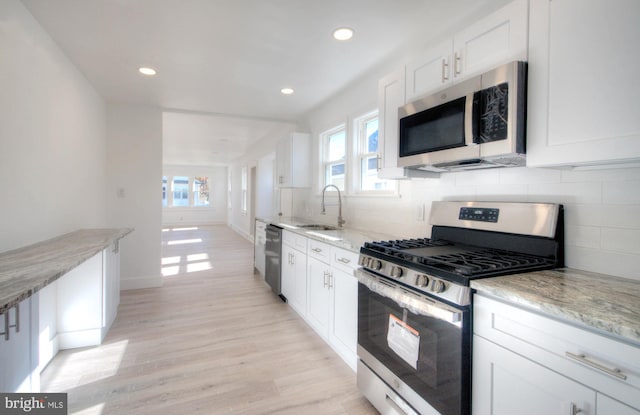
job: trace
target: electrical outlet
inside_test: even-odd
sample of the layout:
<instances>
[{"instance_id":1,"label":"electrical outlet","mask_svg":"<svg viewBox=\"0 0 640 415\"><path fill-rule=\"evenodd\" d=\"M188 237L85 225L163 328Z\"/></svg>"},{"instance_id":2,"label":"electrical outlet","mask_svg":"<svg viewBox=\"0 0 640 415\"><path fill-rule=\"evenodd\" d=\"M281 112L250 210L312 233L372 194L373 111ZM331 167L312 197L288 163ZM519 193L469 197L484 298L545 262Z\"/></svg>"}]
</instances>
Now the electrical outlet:
<instances>
[{"instance_id":1,"label":"electrical outlet","mask_svg":"<svg viewBox=\"0 0 640 415\"><path fill-rule=\"evenodd\" d=\"M417 221L424 221L425 219L425 206L423 203L419 203L417 206L416 211L416 217Z\"/></svg>"}]
</instances>

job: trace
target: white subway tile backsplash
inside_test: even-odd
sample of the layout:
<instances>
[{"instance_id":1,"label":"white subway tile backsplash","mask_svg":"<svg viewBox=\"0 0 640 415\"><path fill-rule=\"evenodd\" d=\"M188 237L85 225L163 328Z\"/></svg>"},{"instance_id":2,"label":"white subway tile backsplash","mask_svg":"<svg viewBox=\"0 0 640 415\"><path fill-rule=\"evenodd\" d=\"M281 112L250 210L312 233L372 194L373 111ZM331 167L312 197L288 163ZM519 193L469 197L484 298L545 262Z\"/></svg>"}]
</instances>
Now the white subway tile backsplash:
<instances>
[{"instance_id":1,"label":"white subway tile backsplash","mask_svg":"<svg viewBox=\"0 0 640 415\"><path fill-rule=\"evenodd\" d=\"M500 183L503 184L524 185L532 183L560 183L562 171L555 169L545 169L520 167L522 168L507 168L499 170L500 178Z\"/></svg>"},{"instance_id":2,"label":"white subway tile backsplash","mask_svg":"<svg viewBox=\"0 0 640 415\"><path fill-rule=\"evenodd\" d=\"M565 266L588 271L640 280L640 273L638 265L640 261L640 257L636 255L579 247L568 247L565 252Z\"/></svg>"},{"instance_id":3,"label":"white subway tile backsplash","mask_svg":"<svg viewBox=\"0 0 640 415\"><path fill-rule=\"evenodd\" d=\"M564 213L565 224L568 226L585 226L598 227L602 225L602 214L603 206L598 204L591 205L585 204L564 204L565 215Z\"/></svg>"},{"instance_id":4,"label":"white subway tile backsplash","mask_svg":"<svg viewBox=\"0 0 640 415\"><path fill-rule=\"evenodd\" d=\"M618 169L605 169L583 170L562 170L561 173L563 182L590 182L627 181L640 181L640 169L636 168L620 168Z\"/></svg>"},{"instance_id":5,"label":"white subway tile backsplash","mask_svg":"<svg viewBox=\"0 0 640 415\"><path fill-rule=\"evenodd\" d=\"M582 182L578 183L537 183L528 185L529 202L542 202L568 204L599 204L602 199L602 184L598 182Z\"/></svg>"},{"instance_id":6,"label":"white subway tile backsplash","mask_svg":"<svg viewBox=\"0 0 640 415\"><path fill-rule=\"evenodd\" d=\"M603 205L601 209L601 224L606 227L613 228L640 229L640 205Z\"/></svg>"},{"instance_id":7,"label":"white subway tile backsplash","mask_svg":"<svg viewBox=\"0 0 640 415\"><path fill-rule=\"evenodd\" d=\"M472 171L458 172L454 173L455 177L455 182L456 186L483 185L498 185L500 177L499 169L488 169L486 170L476 170Z\"/></svg>"},{"instance_id":8,"label":"white subway tile backsplash","mask_svg":"<svg viewBox=\"0 0 640 415\"><path fill-rule=\"evenodd\" d=\"M629 181L603 182L603 202L609 204L640 204L640 181L632 180L634 181Z\"/></svg>"},{"instance_id":9,"label":"white subway tile backsplash","mask_svg":"<svg viewBox=\"0 0 640 415\"><path fill-rule=\"evenodd\" d=\"M606 228L602 228L602 249L613 251L640 255L640 230L636 229Z\"/></svg>"},{"instance_id":10,"label":"white subway tile backsplash","mask_svg":"<svg viewBox=\"0 0 640 415\"><path fill-rule=\"evenodd\" d=\"M601 228L597 227L581 226L565 226L565 247L574 246L579 247L599 249L601 244Z\"/></svg>"}]
</instances>

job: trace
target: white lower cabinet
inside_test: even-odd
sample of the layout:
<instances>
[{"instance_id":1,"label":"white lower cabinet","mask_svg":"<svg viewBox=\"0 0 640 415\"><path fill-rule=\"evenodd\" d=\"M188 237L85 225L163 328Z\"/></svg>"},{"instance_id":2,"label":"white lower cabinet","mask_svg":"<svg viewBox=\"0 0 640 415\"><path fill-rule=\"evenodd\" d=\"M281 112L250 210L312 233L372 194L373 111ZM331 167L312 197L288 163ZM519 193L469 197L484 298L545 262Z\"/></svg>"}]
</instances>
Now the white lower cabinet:
<instances>
[{"instance_id":1,"label":"white lower cabinet","mask_svg":"<svg viewBox=\"0 0 640 415\"><path fill-rule=\"evenodd\" d=\"M356 349L357 345L357 281L352 272L357 265L357 254L310 239L309 244L307 264L307 322L332 348L355 372L357 361Z\"/></svg>"},{"instance_id":2,"label":"white lower cabinet","mask_svg":"<svg viewBox=\"0 0 640 415\"><path fill-rule=\"evenodd\" d=\"M281 282L281 290L282 294L292 308L302 316L306 318L307 300L307 238L292 232L284 230L282 235Z\"/></svg>"},{"instance_id":3,"label":"white lower cabinet","mask_svg":"<svg viewBox=\"0 0 640 415\"><path fill-rule=\"evenodd\" d=\"M13 307L0 317L0 392L39 392L39 378L37 348L37 344L34 339L37 332L37 320L33 319L34 314L37 315L37 294L19 303L17 307Z\"/></svg>"},{"instance_id":4,"label":"white lower cabinet","mask_svg":"<svg viewBox=\"0 0 640 415\"><path fill-rule=\"evenodd\" d=\"M473 415L562 415L575 414L579 410L584 414L594 414L596 393L590 389L534 362L478 336L474 336L473 343ZM571 412L572 404L575 411Z\"/></svg>"},{"instance_id":5,"label":"white lower cabinet","mask_svg":"<svg viewBox=\"0 0 640 415\"><path fill-rule=\"evenodd\" d=\"M604 335L587 330L514 305L480 295L474 295L474 313L472 401L473 415L567 415L640 415L640 347L616 340Z\"/></svg>"}]
</instances>

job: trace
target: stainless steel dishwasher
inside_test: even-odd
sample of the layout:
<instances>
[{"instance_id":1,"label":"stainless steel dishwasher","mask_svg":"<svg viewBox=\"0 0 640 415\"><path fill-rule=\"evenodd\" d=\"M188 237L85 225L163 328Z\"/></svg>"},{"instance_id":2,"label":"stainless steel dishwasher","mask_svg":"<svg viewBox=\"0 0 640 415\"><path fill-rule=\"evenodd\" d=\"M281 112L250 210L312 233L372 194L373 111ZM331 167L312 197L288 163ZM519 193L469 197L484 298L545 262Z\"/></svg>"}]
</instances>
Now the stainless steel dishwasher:
<instances>
[{"instance_id":1,"label":"stainless steel dishwasher","mask_svg":"<svg viewBox=\"0 0 640 415\"><path fill-rule=\"evenodd\" d=\"M266 242L265 253L266 265L265 280L275 294L285 301L281 293L281 262L282 240L282 229L270 223L266 228Z\"/></svg>"}]
</instances>

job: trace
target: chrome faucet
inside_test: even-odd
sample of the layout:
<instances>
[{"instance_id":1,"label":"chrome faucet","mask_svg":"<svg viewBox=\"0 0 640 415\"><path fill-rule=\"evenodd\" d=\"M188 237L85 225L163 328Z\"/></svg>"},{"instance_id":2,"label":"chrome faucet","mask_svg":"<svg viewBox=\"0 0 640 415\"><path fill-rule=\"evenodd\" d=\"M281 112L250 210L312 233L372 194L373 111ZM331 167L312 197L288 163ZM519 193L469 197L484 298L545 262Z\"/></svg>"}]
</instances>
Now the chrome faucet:
<instances>
[{"instance_id":1,"label":"chrome faucet","mask_svg":"<svg viewBox=\"0 0 640 415\"><path fill-rule=\"evenodd\" d=\"M338 227L342 227L346 222L342 217L342 207L340 189L336 186L332 184L331 184L324 186L322 193L321 214L326 214L325 203L325 192L327 188L331 187L335 188L338 193L338 197L339 209L337 221L338 225Z\"/></svg>"}]
</instances>

